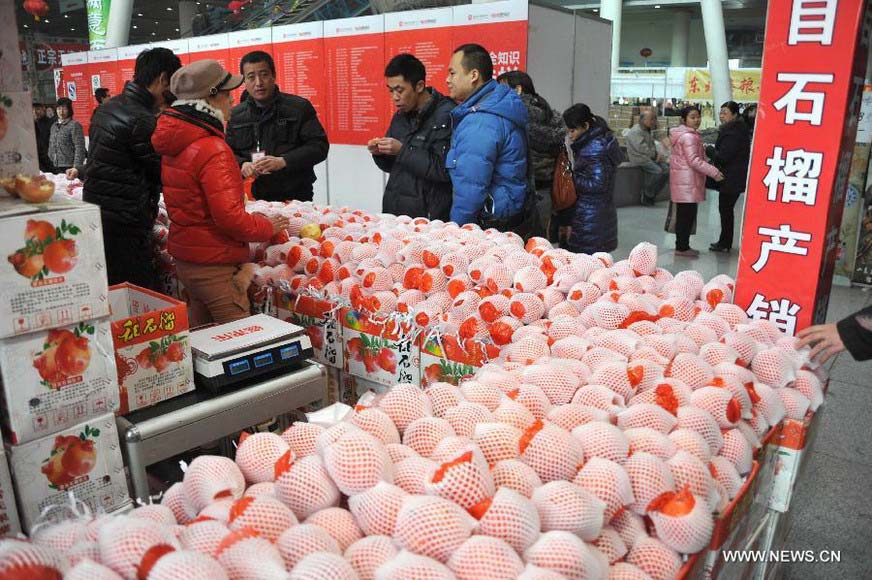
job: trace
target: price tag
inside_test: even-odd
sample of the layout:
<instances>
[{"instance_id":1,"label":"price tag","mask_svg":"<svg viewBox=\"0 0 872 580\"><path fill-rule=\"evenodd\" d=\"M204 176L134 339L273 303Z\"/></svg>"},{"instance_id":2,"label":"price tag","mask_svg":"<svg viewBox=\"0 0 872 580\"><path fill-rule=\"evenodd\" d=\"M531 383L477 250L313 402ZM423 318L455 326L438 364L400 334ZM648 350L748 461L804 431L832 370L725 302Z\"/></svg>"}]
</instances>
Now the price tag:
<instances>
[{"instance_id":1,"label":"price tag","mask_svg":"<svg viewBox=\"0 0 872 580\"><path fill-rule=\"evenodd\" d=\"M265 151L256 151L252 153L252 162L255 163L261 159L263 159L266 155Z\"/></svg>"}]
</instances>

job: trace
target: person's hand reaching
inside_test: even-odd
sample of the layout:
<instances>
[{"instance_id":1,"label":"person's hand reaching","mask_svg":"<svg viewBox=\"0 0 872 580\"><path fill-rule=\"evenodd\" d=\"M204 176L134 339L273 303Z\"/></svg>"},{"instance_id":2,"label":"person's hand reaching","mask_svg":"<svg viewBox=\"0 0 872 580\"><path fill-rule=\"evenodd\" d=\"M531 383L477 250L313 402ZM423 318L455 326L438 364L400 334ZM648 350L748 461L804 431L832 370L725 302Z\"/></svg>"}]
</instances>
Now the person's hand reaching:
<instances>
[{"instance_id":1,"label":"person's hand reaching","mask_svg":"<svg viewBox=\"0 0 872 580\"><path fill-rule=\"evenodd\" d=\"M796 350L812 345L812 349L810 355L811 359L818 358L819 364L824 364L832 357L846 350L846 348L839 334L838 329L836 324L824 324L806 328L800 331L797 335L798 340L795 345Z\"/></svg>"},{"instance_id":2,"label":"person's hand reaching","mask_svg":"<svg viewBox=\"0 0 872 580\"><path fill-rule=\"evenodd\" d=\"M273 234L276 234L283 230L287 228L289 224L289 219L286 217L278 214L274 214L266 218L270 221L272 226L272 230Z\"/></svg>"}]
</instances>

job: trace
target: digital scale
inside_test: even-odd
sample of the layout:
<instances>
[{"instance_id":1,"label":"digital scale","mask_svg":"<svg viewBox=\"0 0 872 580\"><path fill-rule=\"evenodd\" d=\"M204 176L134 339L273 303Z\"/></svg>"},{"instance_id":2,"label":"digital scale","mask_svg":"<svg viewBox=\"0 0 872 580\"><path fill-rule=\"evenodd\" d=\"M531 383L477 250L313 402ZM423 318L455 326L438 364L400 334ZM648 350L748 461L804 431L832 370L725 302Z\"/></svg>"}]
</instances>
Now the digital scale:
<instances>
[{"instance_id":1,"label":"digital scale","mask_svg":"<svg viewBox=\"0 0 872 580\"><path fill-rule=\"evenodd\" d=\"M310 339L303 328L264 314L259 314L241 320L191 331L190 335L194 366L195 384L214 392L247 382L255 378L293 370L301 367L305 360L314 356Z\"/></svg>"}]
</instances>

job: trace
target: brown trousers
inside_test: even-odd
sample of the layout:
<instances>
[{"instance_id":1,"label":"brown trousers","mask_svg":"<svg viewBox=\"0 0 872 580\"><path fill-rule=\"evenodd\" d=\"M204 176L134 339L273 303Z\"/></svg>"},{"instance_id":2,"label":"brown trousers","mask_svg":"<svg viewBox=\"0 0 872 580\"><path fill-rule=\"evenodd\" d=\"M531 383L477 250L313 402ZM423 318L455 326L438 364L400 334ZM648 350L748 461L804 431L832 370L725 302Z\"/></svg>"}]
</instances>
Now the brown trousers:
<instances>
[{"instance_id":1,"label":"brown trousers","mask_svg":"<svg viewBox=\"0 0 872 580\"><path fill-rule=\"evenodd\" d=\"M177 277L189 295L188 308L191 328L212 322L221 324L241 319L250 316L250 302L247 295L247 288L243 287L239 275L240 267L236 265L207 265L176 261Z\"/></svg>"}]
</instances>

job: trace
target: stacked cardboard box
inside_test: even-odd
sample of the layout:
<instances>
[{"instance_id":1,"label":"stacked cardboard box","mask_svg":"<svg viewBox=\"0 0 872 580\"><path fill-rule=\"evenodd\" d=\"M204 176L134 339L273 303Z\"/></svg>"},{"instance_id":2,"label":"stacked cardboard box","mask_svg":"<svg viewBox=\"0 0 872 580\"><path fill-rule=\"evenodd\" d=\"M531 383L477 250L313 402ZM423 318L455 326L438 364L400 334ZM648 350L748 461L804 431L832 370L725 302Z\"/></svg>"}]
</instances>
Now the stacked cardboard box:
<instances>
[{"instance_id":1,"label":"stacked cardboard box","mask_svg":"<svg viewBox=\"0 0 872 580\"><path fill-rule=\"evenodd\" d=\"M67 503L68 491L94 509L114 510L129 500L113 417L120 401L109 318L108 291L100 215L98 207L66 199L33 206L7 196L0 200L0 251L7 259L0 261L0 322L0 375L3 404L2 419L4 434L11 445L7 451L23 529L29 531L47 506Z\"/></svg>"}]
</instances>

